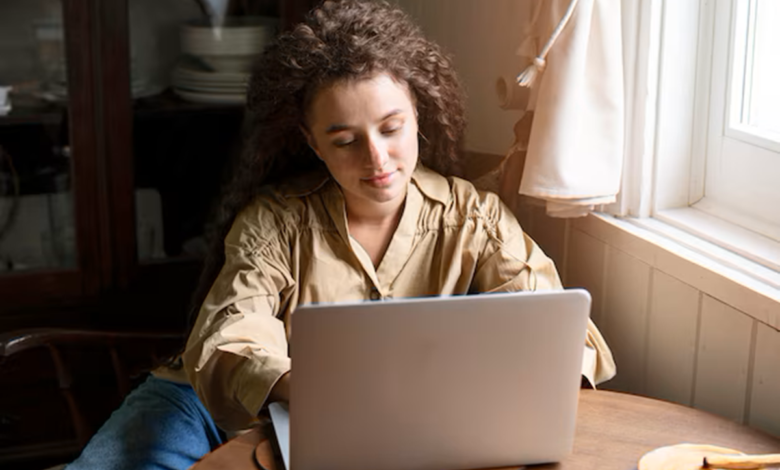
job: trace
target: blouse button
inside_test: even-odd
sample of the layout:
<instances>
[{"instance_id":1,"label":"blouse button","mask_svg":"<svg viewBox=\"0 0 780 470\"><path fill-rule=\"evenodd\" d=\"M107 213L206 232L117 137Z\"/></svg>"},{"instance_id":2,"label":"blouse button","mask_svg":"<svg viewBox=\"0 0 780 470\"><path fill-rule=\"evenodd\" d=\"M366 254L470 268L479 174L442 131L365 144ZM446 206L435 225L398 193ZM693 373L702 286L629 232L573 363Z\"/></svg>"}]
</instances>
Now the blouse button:
<instances>
[{"instance_id":1,"label":"blouse button","mask_svg":"<svg viewBox=\"0 0 780 470\"><path fill-rule=\"evenodd\" d=\"M379 300L381 299L381 295L379 291L376 287L372 287L370 291L369 296L371 300Z\"/></svg>"}]
</instances>

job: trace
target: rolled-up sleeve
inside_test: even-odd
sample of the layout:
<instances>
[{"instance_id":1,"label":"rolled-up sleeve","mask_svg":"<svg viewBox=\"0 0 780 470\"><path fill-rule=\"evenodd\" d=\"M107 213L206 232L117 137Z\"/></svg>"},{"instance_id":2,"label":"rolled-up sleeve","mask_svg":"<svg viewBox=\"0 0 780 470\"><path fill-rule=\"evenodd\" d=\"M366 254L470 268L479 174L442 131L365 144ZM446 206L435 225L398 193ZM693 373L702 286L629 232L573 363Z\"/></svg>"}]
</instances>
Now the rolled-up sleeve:
<instances>
[{"instance_id":1,"label":"rolled-up sleeve","mask_svg":"<svg viewBox=\"0 0 780 470\"><path fill-rule=\"evenodd\" d=\"M507 292L527 290L563 289L554 263L522 229L512 213L497 197L488 197L482 212L488 237L485 247L480 257L473 287L476 292ZM582 374L593 385L609 380L616 374L616 367L610 350L595 324L589 318L583 361Z\"/></svg>"},{"instance_id":2,"label":"rolled-up sleeve","mask_svg":"<svg viewBox=\"0 0 780 470\"><path fill-rule=\"evenodd\" d=\"M280 314L282 299L294 283L290 275L289 250L285 249L273 220L259 222L244 212L236 221L225 241L225 263L201 308L195 325L190 335L184 355L184 367L192 385L218 425L226 430L239 430L251 425L274 385L290 368L286 327Z\"/></svg>"}]
</instances>

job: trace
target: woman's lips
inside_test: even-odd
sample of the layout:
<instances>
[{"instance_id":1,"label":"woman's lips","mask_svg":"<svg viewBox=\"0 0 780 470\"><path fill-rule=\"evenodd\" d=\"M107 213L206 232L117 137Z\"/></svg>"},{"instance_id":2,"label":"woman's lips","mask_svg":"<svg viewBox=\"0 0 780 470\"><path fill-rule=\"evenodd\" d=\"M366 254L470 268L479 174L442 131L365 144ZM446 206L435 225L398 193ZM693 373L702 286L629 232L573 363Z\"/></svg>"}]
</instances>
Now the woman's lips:
<instances>
[{"instance_id":1,"label":"woman's lips","mask_svg":"<svg viewBox=\"0 0 780 470\"><path fill-rule=\"evenodd\" d=\"M382 187L386 186L390 184L396 172L390 172L377 175L366 178L361 179L368 184L377 187Z\"/></svg>"}]
</instances>

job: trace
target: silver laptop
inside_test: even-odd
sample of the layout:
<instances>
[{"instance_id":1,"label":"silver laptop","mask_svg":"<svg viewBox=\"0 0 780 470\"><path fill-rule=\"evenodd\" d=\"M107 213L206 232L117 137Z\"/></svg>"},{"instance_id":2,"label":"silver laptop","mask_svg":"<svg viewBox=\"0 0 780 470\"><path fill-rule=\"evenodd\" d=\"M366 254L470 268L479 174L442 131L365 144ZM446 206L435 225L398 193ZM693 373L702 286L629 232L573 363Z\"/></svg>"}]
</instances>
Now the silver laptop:
<instances>
[{"instance_id":1,"label":"silver laptop","mask_svg":"<svg viewBox=\"0 0 780 470\"><path fill-rule=\"evenodd\" d=\"M320 304L299 307L293 314L291 354L293 367L290 414L284 405L273 404L270 409L287 470L340 469L411 470L476 469L559 461L572 451L584 345L591 300L586 290L573 290L423 298L341 304Z\"/></svg>"}]
</instances>

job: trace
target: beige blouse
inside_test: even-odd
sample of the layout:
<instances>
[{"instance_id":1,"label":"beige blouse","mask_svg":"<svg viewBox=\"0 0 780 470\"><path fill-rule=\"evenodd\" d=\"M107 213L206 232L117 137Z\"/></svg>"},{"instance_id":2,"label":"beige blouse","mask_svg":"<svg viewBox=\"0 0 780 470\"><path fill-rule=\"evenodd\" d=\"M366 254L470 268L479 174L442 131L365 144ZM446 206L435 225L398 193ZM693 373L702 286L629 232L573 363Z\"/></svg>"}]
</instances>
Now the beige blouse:
<instances>
[{"instance_id":1,"label":"beige blouse","mask_svg":"<svg viewBox=\"0 0 780 470\"><path fill-rule=\"evenodd\" d=\"M522 230L514 216L495 194L476 190L469 182L456 178L446 178L421 166L413 174L399 226L379 266L375 269L367 253L348 233L344 198L338 185L326 175L314 175L265 193L240 213L225 241L226 262L201 308L183 357L187 377L219 426L227 430L241 429L251 424L277 380L291 368L288 350L291 315L297 306L305 303L541 289L562 288L554 264ZM583 373L593 384L612 378L616 368L608 347L592 322L589 327Z\"/></svg>"}]
</instances>

